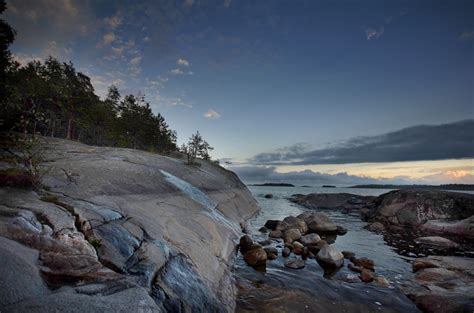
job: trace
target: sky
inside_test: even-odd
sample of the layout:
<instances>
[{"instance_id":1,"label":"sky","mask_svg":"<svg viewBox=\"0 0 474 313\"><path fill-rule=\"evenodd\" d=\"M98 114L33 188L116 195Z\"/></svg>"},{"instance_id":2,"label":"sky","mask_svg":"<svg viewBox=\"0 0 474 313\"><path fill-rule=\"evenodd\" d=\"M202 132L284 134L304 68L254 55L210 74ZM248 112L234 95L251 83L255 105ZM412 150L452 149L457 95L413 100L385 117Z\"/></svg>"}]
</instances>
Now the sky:
<instances>
[{"instance_id":1,"label":"sky","mask_svg":"<svg viewBox=\"0 0 474 313\"><path fill-rule=\"evenodd\" d=\"M22 64L35 59L43 60L49 55L74 63L77 69L91 77L96 93L103 97L112 83L124 94L144 94L155 112L163 114L172 128L178 132L179 143L185 142L197 129L215 149L212 155L247 181L304 181L341 184L382 182L387 183L474 183L474 1L365 1L359 0L323 1L283 1L193 0L169 1L7 0L8 9L3 17L17 30L17 37L11 49L16 59Z\"/></svg>"}]
</instances>

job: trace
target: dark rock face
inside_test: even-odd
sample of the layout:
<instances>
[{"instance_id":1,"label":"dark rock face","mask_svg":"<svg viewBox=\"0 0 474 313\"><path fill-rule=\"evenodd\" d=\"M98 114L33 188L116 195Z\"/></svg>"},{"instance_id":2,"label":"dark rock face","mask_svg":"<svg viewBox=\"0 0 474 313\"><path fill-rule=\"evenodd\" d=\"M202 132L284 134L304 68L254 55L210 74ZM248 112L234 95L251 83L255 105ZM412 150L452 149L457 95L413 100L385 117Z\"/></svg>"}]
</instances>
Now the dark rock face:
<instances>
[{"instance_id":1,"label":"dark rock face","mask_svg":"<svg viewBox=\"0 0 474 313\"><path fill-rule=\"evenodd\" d=\"M374 200L366 217L370 220L377 220L384 223L401 225L406 226L420 226L430 220L437 220L442 219L457 220L469 218L474 214L474 195L468 194L441 191L419 190L400 190L387 193L380 196Z\"/></svg>"}]
</instances>

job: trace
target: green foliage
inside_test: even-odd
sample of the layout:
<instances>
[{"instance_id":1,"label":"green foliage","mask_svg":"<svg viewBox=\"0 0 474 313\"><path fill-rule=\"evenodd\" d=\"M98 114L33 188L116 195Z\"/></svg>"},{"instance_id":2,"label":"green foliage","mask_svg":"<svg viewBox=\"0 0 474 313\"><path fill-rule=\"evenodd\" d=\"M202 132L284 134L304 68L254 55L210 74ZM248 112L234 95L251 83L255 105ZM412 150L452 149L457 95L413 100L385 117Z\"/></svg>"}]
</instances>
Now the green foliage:
<instances>
[{"instance_id":1,"label":"green foliage","mask_svg":"<svg viewBox=\"0 0 474 313\"><path fill-rule=\"evenodd\" d=\"M204 140L198 131L191 136L187 145L183 144L181 148L181 152L187 156L187 164L191 165L196 163L195 161L198 156L205 160L210 160L211 158L209 154L214 148L209 145L207 141Z\"/></svg>"}]
</instances>

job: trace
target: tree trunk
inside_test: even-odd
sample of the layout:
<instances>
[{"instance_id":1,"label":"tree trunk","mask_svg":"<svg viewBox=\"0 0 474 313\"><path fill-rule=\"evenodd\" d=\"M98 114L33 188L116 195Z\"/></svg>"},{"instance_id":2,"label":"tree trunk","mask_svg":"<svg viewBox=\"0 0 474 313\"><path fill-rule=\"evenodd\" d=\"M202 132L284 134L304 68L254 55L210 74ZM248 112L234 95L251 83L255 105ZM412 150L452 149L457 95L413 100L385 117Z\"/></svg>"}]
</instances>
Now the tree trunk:
<instances>
[{"instance_id":1,"label":"tree trunk","mask_svg":"<svg viewBox=\"0 0 474 313\"><path fill-rule=\"evenodd\" d=\"M72 125L72 116L70 115L68 120L68 124L67 131L66 139L71 139Z\"/></svg>"},{"instance_id":2,"label":"tree trunk","mask_svg":"<svg viewBox=\"0 0 474 313\"><path fill-rule=\"evenodd\" d=\"M56 121L57 120L53 119L52 124L51 137L54 137L55 131Z\"/></svg>"}]
</instances>

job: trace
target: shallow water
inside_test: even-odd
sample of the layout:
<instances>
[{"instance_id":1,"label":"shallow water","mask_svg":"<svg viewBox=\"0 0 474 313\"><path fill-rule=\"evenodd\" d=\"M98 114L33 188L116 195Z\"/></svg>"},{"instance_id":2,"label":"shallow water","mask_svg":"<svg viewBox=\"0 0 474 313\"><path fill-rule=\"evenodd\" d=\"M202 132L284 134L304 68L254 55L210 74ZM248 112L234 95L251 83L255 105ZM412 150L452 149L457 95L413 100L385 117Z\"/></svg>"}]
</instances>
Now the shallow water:
<instances>
[{"instance_id":1,"label":"shallow water","mask_svg":"<svg viewBox=\"0 0 474 313\"><path fill-rule=\"evenodd\" d=\"M411 263L412 258L400 256L394 249L386 244L382 235L378 235L363 228L366 224L359 216L344 214L339 210L322 210L336 223L348 229L347 235L338 236L332 245L339 251L349 250L356 253L356 257L367 257L374 260L377 274L386 277L390 282L390 288L377 287L372 284L341 282L347 274L354 274L347 267L348 262L337 272L327 276L315 260L307 259L305 268L300 270L288 269L283 265L286 260L280 254L276 260L268 261L266 269L261 273L246 265L241 255L237 258L234 272L240 288L237 311L289 311L326 312L342 312L391 311L408 312L417 310L406 297L397 289L412 278ZM296 193L306 194L315 192L328 193L347 193L377 196L391 190L374 189L290 187L249 186L251 191L262 209L260 213L248 223L248 232L256 242L267 238L267 234L263 234L258 231L268 219L282 219L290 215L296 216L305 211L315 211L290 202L287 198ZM281 240L273 241L272 245L280 249L283 244ZM264 194L273 194L273 198L269 199L264 198ZM307 304L300 307L302 301Z\"/></svg>"}]
</instances>

